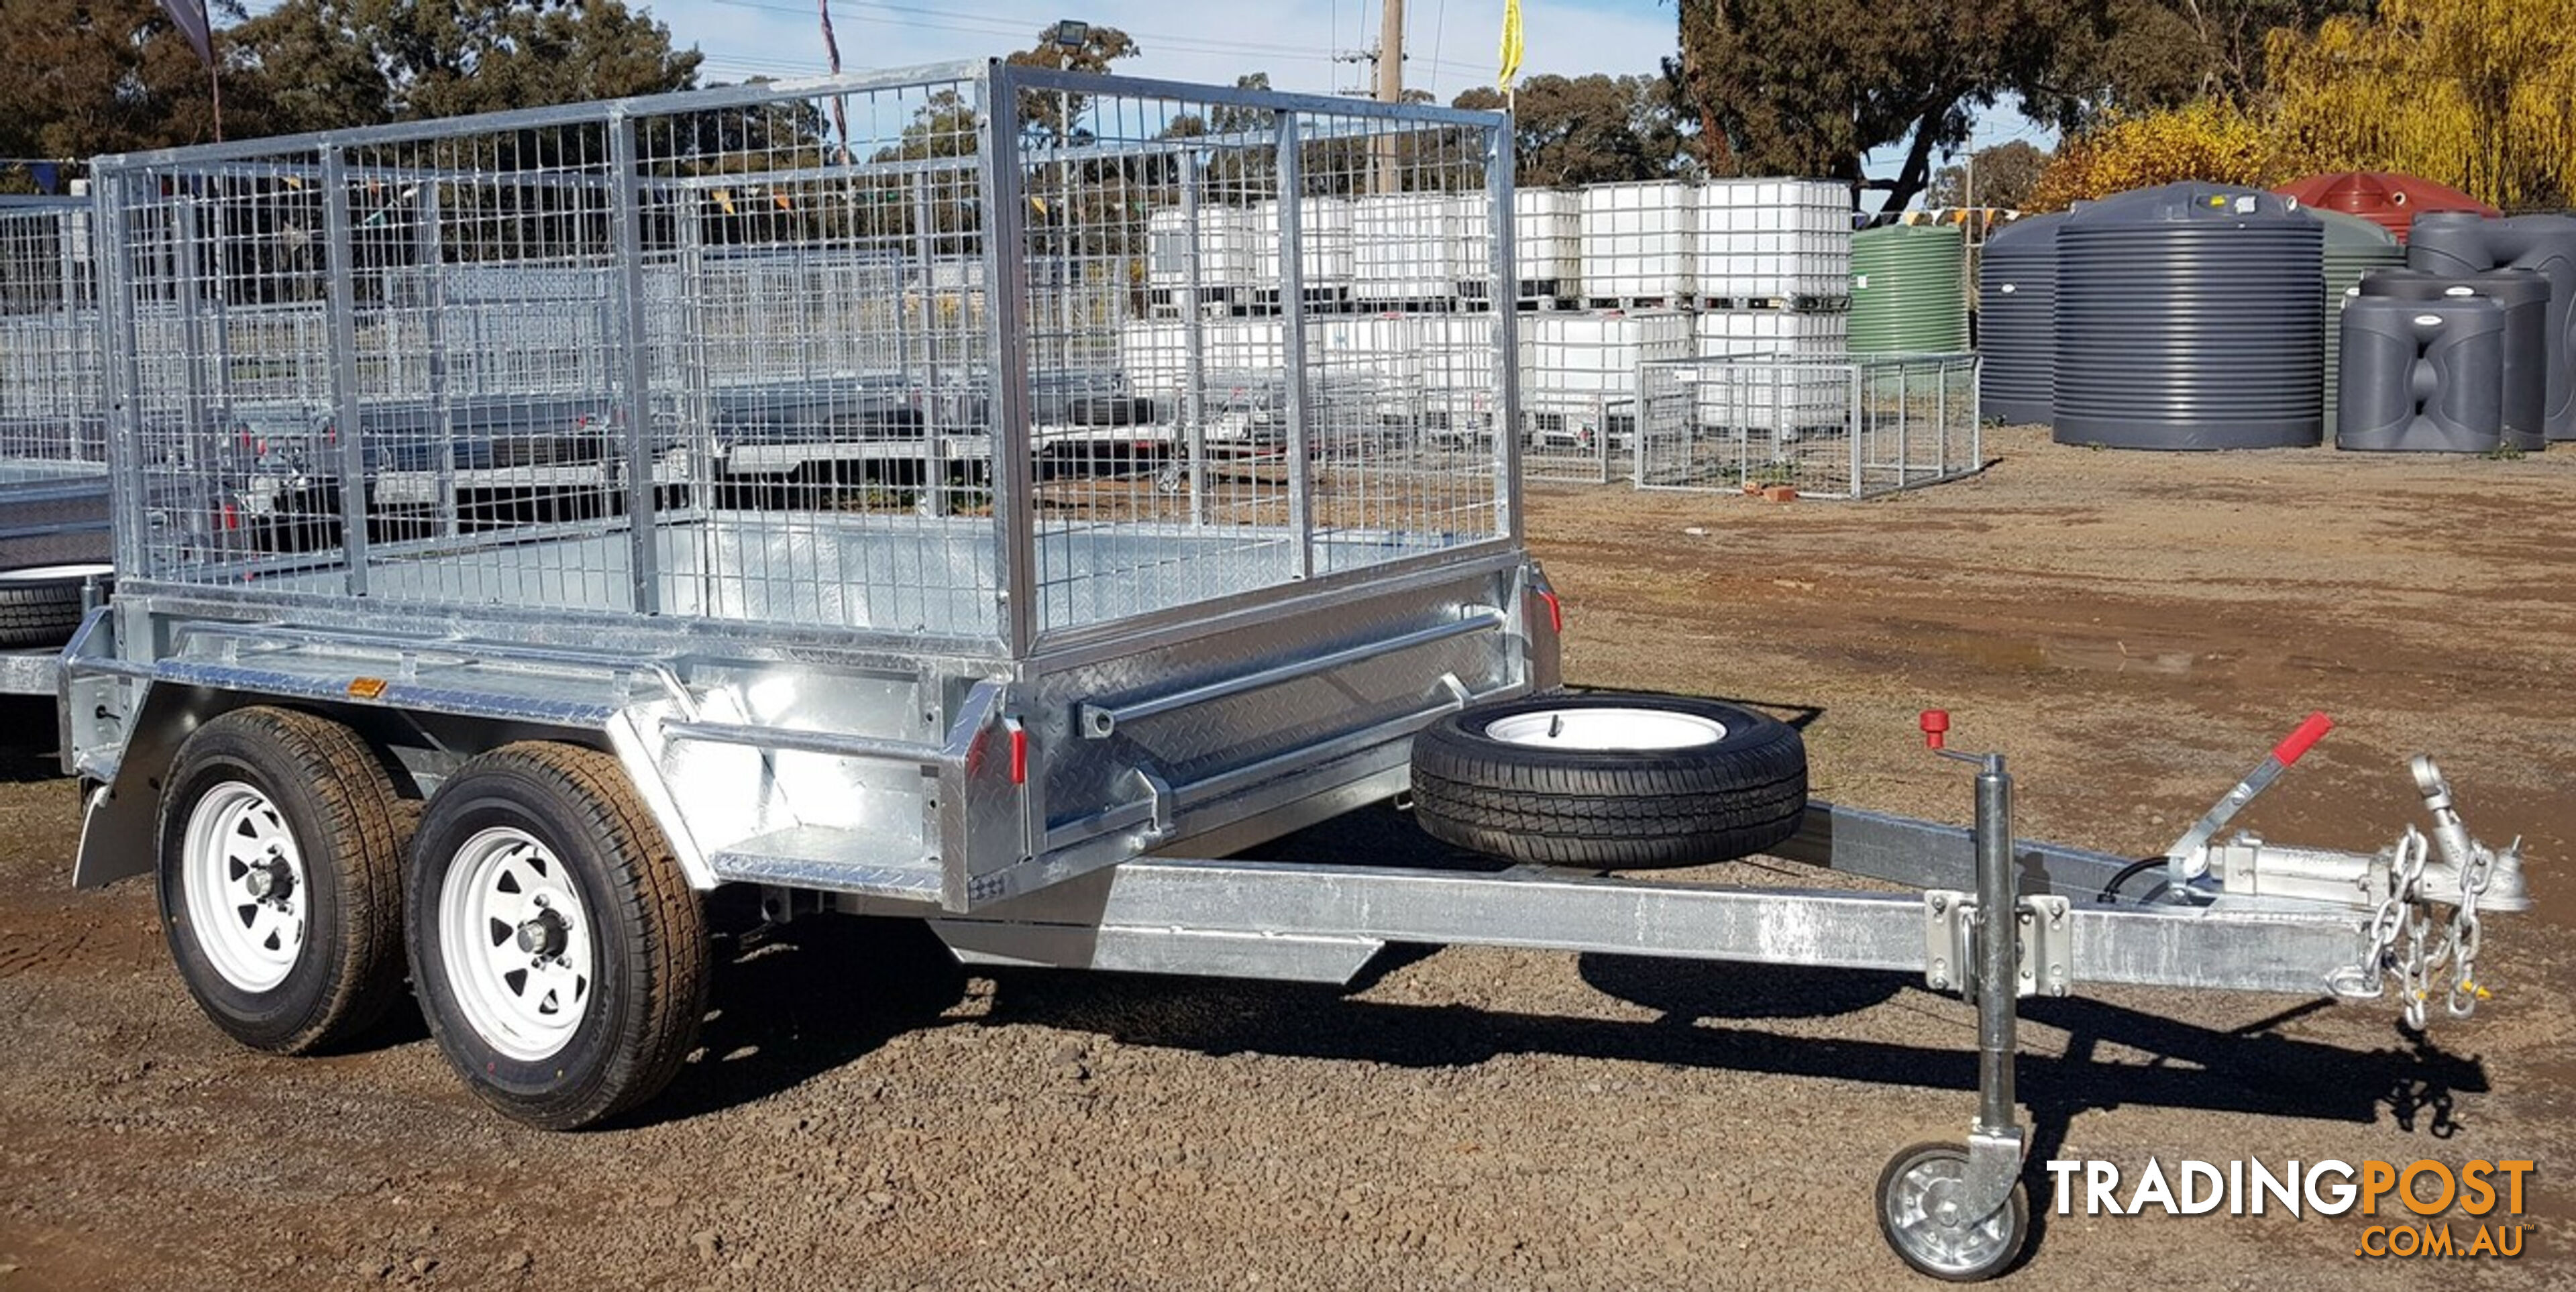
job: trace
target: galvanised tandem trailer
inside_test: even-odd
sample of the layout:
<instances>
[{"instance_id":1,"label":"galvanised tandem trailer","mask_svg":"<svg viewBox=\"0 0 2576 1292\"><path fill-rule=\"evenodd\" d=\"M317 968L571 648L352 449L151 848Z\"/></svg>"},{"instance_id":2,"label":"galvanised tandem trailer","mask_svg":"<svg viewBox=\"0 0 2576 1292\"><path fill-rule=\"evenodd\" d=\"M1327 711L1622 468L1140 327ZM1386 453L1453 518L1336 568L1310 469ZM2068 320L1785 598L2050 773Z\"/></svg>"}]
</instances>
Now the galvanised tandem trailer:
<instances>
[{"instance_id":1,"label":"galvanised tandem trailer","mask_svg":"<svg viewBox=\"0 0 2576 1292\"><path fill-rule=\"evenodd\" d=\"M1304 199L1438 192L1486 202L1472 298L1512 301L1510 133L1494 114L1069 74L993 63L762 85L101 159L96 177L119 582L65 656L66 761L88 794L77 881L156 875L172 954L207 1015L248 1045L293 1054L346 1038L412 990L459 1077L504 1114L544 1127L581 1127L649 1100L689 1050L706 1002L710 890L756 888L769 920L847 913L920 918L963 962L1346 982L1388 943L1477 944L1915 973L1978 1004L1981 1098L1961 1142L1905 1149L1878 1185L1885 1237L1918 1270L1969 1279L2004 1269L2025 1242L2024 1131L2012 1090L2017 1000L2111 984L2375 996L2394 977L2411 1012L2474 1007L2480 916L2525 905L2518 859L2472 841L2430 763L2416 765L2433 824L2374 857L2218 838L2218 826L2322 731L2312 723L2171 851L2149 863L2015 838L2004 760L1977 756L1972 831L1810 800L1796 733L1758 713L1679 697L1571 695L1559 687L1557 599L1522 544L1512 310L1462 316L1493 386L1471 411L1382 398L1380 380L1306 338L1340 303L1305 286ZM1202 320L1245 306L1141 275L1154 213L1276 203L1284 353L1274 455L1231 452L1201 397ZM1176 308L1189 373L1150 471L1066 469L1059 439L1099 433L1036 405L1117 360L1122 325ZM455 425L505 416L510 404L597 407L601 497L570 511L476 498ZM1487 871L1230 861L1247 846L1403 794L1432 832L1501 859ZM286 380L329 413L319 488L268 496L296 543L238 521L246 464L224 432ZM720 462L748 381L797 389L803 425L865 427L846 468L733 487ZM746 313L726 266L875 263L882 248L910 257L875 293L783 320ZM551 308L569 272L601 285L588 351L571 371L523 362L527 329L464 326L440 298L467 279L474 311ZM1898 884L1907 892L1744 888L1607 876L1761 852ZM937 405L907 444L884 434L886 390L910 371L976 397ZM392 436L416 485L371 491ZM1166 231L1154 263L1193 275L1199 258Z\"/></svg>"}]
</instances>

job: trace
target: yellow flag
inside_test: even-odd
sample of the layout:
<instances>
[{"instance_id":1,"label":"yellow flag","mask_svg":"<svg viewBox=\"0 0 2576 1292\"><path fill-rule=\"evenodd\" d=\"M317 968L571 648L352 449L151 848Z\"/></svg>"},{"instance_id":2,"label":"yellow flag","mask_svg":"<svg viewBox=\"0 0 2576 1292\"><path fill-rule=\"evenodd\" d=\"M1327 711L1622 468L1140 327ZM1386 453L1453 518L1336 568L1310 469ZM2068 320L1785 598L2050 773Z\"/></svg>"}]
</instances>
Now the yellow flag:
<instances>
[{"instance_id":1,"label":"yellow flag","mask_svg":"<svg viewBox=\"0 0 2576 1292\"><path fill-rule=\"evenodd\" d=\"M1520 0L1505 0L1504 20L1501 36L1498 87L1507 92L1512 89L1522 60L1523 48L1522 14Z\"/></svg>"}]
</instances>

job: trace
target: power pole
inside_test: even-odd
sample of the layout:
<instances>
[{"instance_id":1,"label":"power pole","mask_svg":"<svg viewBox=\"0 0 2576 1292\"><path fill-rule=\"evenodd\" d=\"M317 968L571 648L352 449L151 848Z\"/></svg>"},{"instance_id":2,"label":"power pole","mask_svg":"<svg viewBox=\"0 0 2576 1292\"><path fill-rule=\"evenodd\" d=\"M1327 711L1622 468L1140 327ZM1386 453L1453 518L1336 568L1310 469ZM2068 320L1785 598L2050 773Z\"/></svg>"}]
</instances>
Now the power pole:
<instances>
[{"instance_id":1,"label":"power pole","mask_svg":"<svg viewBox=\"0 0 2576 1292\"><path fill-rule=\"evenodd\" d=\"M1403 0L1381 0L1382 9L1380 38L1377 51L1376 76L1377 100L1389 103L1403 102L1403 67L1404 11ZM1376 191L1382 194L1393 194L1401 189L1396 136L1390 134L1379 137L1375 146L1377 168Z\"/></svg>"}]
</instances>

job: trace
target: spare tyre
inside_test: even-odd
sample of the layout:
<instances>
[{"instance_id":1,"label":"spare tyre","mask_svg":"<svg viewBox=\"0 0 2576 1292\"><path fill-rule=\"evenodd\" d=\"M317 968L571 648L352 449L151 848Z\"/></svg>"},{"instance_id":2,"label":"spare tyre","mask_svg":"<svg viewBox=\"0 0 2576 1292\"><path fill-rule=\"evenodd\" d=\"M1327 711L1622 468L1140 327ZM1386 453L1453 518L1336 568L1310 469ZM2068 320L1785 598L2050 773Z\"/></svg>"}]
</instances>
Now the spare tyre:
<instances>
[{"instance_id":1,"label":"spare tyre","mask_svg":"<svg viewBox=\"0 0 2576 1292\"><path fill-rule=\"evenodd\" d=\"M1473 706L1439 720L1415 737L1410 780L1416 815L1425 831L1451 844L1515 861L1604 869L1684 866L1727 860L1761 852L1796 833L1807 801L1806 757L1801 736L1784 722L1739 706L1689 697L1617 693L1555 693Z\"/></svg>"},{"instance_id":2,"label":"spare tyre","mask_svg":"<svg viewBox=\"0 0 2576 1292\"><path fill-rule=\"evenodd\" d=\"M84 587L92 577L104 579L112 572L107 565L80 564L32 567L0 571L0 648L60 646L69 641L84 615Z\"/></svg>"}]
</instances>

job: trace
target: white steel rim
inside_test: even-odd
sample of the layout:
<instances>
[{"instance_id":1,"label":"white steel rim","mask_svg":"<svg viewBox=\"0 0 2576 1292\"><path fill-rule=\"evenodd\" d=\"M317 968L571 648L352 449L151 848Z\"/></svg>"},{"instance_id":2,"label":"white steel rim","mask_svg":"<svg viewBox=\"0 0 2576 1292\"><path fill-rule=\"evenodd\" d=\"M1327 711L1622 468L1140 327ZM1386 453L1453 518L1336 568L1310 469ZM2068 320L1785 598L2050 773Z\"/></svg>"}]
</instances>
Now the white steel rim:
<instances>
[{"instance_id":1,"label":"white steel rim","mask_svg":"<svg viewBox=\"0 0 2576 1292\"><path fill-rule=\"evenodd\" d=\"M21 567L0 571L0 584L78 580L96 576L104 577L113 573L113 567L107 564L85 563Z\"/></svg>"},{"instance_id":2,"label":"white steel rim","mask_svg":"<svg viewBox=\"0 0 2576 1292\"><path fill-rule=\"evenodd\" d=\"M236 989L255 994L273 990L289 976L301 955L307 928L309 898L299 846L276 804L259 788L238 780L215 784L196 799L184 828L180 875L195 942L220 977Z\"/></svg>"},{"instance_id":3,"label":"white steel rim","mask_svg":"<svg viewBox=\"0 0 2576 1292\"><path fill-rule=\"evenodd\" d=\"M1515 714L1493 720L1484 728L1488 737L1511 745L1586 751L1656 751L1705 747L1722 741L1728 732L1724 724L1695 715L1667 710L1625 707L1547 709Z\"/></svg>"},{"instance_id":4,"label":"white steel rim","mask_svg":"<svg viewBox=\"0 0 2576 1292\"><path fill-rule=\"evenodd\" d=\"M1966 1161L1945 1155L1916 1159L1894 1183L1889 1196L1882 1200L1890 1233L1921 1266L1946 1274L1961 1275L1988 1269L2008 1255L2013 1238L2010 1200L1982 1218L1969 1219L1961 1215L1958 1199L1966 1193Z\"/></svg>"},{"instance_id":5,"label":"white steel rim","mask_svg":"<svg viewBox=\"0 0 2576 1292\"><path fill-rule=\"evenodd\" d=\"M594 950L586 909L563 862L531 834L513 827L494 827L470 837L459 850L444 879L438 901L440 955L451 992L465 1020L488 1046L514 1060L536 1062L563 1050L587 1014L596 985Z\"/></svg>"}]
</instances>

